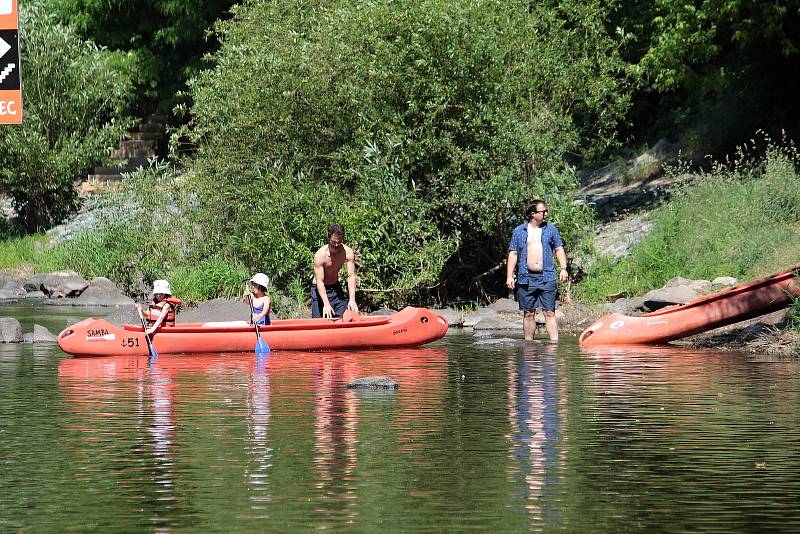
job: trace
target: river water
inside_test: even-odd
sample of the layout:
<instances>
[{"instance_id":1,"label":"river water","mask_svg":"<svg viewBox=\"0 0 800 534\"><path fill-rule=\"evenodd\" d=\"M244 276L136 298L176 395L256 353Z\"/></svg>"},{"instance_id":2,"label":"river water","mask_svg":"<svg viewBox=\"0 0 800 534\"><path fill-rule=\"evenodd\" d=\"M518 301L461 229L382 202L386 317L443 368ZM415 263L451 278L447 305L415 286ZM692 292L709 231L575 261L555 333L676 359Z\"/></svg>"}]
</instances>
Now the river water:
<instances>
[{"instance_id":1,"label":"river water","mask_svg":"<svg viewBox=\"0 0 800 534\"><path fill-rule=\"evenodd\" d=\"M274 531L515 532L800 532L800 364L737 353L702 352L677 348L644 348L633 351L582 352L570 336L555 347L543 342L494 348L474 346L470 334L455 334L422 349L364 352L308 353L275 352L260 361L253 355L160 356L153 366L144 358L71 359L54 346L0 345L0 532ZM0 312L59 331L74 310L3 307ZM373 375L391 376L401 385L396 392L356 392L345 387L350 379Z\"/></svg>"}]
</instances>

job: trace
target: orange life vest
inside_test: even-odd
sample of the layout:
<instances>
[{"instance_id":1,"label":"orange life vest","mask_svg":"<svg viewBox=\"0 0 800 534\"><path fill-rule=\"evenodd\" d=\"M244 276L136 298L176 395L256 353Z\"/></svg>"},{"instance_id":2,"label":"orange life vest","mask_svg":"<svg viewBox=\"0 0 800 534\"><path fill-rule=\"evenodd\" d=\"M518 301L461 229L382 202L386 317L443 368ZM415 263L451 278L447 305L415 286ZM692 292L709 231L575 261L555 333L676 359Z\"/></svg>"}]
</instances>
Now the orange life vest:
<instances>
[{"instance_id":1,"label":"orange life vest","mask_svg":"<svg viewBox=\"0 0 800 534\"><path fill-rule=\"evenodd\" d=\"M175 320L177 308L181 304L181 300L172 296L170 296L157 303L151 303L148 310L144 315L148 322L148 326L153 324L161 317L164 304L169 303L170 307L164 320L161 324L163 326L175 326Z\"/></svg>"}]
</instances>

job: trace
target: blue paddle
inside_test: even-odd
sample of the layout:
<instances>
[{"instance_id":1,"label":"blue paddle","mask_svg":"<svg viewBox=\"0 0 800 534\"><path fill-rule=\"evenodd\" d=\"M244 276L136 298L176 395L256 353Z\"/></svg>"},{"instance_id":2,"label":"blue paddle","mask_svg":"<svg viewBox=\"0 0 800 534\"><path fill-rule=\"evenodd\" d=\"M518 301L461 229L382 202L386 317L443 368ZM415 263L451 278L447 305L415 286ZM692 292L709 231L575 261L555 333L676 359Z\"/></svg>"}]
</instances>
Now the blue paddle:
<instances>
[{"instance_id":1,"label":"blue paddle","mask_svg":"<svg viewBox=\"0 0 800 534\"><path fill-rule=\"evenodd\" d=\"M255 349L257 356L261 356L270 352L270 348L266 342L266 341L261 338L258 325L256 322L253 322L254 327L257 338ZM252 300L252 296L248 293L247 298L251 313L251 320L254 313L254 309Z\"/></svg>"},{"instance_id":2,"label":"blue paddle","mask_svg":"<svg viewBox=\"0 0 800 534\"><path fill-rule=\"evenodd\" d=\"M146 340L148 346L150 357L150 363L152 364L158 358L158 354L155 348L152 343L151 339L148 333L145 321L140 308L137 306L136 308L141 322Z\"/></svg>"}]
</instances>

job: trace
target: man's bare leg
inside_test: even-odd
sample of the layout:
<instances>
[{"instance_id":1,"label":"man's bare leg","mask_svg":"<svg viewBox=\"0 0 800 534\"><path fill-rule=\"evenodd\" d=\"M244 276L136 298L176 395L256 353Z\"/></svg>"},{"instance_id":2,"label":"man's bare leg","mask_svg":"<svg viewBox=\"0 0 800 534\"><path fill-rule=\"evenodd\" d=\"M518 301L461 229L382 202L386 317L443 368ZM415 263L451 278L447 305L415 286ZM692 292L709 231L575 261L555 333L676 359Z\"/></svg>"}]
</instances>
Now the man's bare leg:
<instances>
[{"instance_id":1,"label":"man's bare leg","mask_svg":"<svg viewBox=\"0 0 800 534\"><path fill-rule=\"evenodd\" d=\"M557 320L555 315L555 311L543 311L545 320L545 325L549 338L551 342L557 342L559 338L558 331L558 327Z\"/></svg>"},{"instance_id":2,"label":"man's bare leg","mask_svg":"<svg viewBox=\"0 0 800 534\"><path fill-rule=\"evenodd\" d=\"M524 335L524 339L528 341L533 340L536 328L535 317L535 310L525 310L524 313L523 325Z\"/></svg>"}]
</instances>

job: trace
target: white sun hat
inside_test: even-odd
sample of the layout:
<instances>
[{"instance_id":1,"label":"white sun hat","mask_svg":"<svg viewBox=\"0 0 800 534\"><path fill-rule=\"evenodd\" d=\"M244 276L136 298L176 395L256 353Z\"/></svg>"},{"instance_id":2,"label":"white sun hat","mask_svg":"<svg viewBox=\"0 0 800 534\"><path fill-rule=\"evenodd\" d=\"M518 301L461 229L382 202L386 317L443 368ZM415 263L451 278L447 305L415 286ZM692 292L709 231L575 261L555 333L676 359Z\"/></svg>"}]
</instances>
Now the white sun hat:
<instances>
[{"instance_id":1,"label":"white sun hat","mask_svg":"<svg viewBox=\"0 0 800 534\"><path fill-rule=\"evenodd\" d=\"M153 294L161 294L172 295L170 284L167 280L155 280L153 286Z\"/></svg>"},{"instance_id":2,"label":"white sun hat","mask_svg":"<svg viewBox=\"0 0 800 534\"><path fill-rule=\"evenodd\" d=\"M251 279L250 281L259 285L267 289L269 285L269 278L266 274L262 273L256 273Z\"/></svg>"}]
</instances>

